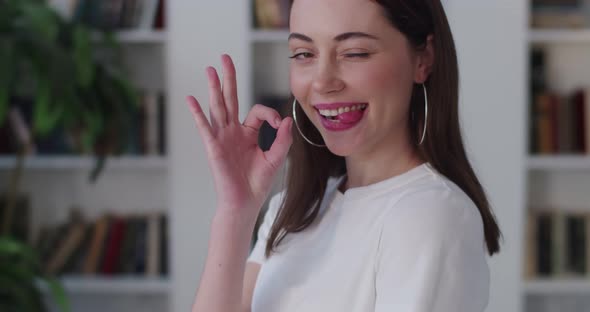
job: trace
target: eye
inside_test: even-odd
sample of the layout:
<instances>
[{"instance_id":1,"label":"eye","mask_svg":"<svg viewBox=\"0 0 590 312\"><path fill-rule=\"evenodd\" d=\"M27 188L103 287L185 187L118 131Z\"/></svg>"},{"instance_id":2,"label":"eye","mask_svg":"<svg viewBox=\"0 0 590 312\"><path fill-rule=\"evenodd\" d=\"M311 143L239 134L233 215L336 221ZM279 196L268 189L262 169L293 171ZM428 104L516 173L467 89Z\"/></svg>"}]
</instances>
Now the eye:
<instances>
[{"instance_id":1,"label":"eye","mask_svg":"<svg viewBox=\"0 0 590 312\"><path fill-rule=\"evenodd\" d=\"M367 58L371 55L368 53L346 53L345 56L351 58L359 58L364 59L362 58Z\"/></svg>"},{"instance_id":2,"label":"eye","mask_svg":"<svg viewBox=\"0 0 590 312\"><path fill-rule=\"evenodd\" d=\"M309 52L299 52L301 53L297 53L289 57L291 59L295 59L302 60L307 59L313 57L313 54Z\"/></svg>"}]
</instances>

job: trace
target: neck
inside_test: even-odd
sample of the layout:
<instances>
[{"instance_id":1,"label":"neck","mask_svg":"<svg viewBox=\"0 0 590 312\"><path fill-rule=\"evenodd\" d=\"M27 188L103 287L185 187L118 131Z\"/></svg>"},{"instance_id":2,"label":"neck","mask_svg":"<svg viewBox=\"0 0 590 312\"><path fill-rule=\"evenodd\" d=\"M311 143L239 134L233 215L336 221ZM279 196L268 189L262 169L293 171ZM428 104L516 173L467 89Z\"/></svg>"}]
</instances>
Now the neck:
<instances>
[{"instance_id":1,"label":"neck","mask_svg":"<svg viewBox=\"0 0 590 312\"><path fill-rule=\"evenodd\" d=\"M346 157L347 178L345 183L341 186L341 190L344 191L349 188L359 187L373 184L404 173L423 163L415 150L406 138L396 142L388 142L385 144L381 144L382 147L370 152L362 153Z\"/></svg>"}]
</instances>

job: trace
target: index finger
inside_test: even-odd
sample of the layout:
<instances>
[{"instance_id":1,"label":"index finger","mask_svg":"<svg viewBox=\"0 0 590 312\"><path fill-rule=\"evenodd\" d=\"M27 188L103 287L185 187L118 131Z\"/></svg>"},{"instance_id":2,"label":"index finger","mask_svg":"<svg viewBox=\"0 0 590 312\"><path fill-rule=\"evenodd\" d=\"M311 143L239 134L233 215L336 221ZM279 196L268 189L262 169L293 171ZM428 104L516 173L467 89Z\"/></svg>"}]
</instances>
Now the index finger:
<instances>
[{"instance_id":1,"label":"index finger","mask_svg":"<svg viewBox=\"0 0 590 312\"><path fill-rule=\"evenodd\" d=\"M206 118L200 105L196 99L192 96L186 96L186 100L189 105L201 137L205 144L207 144L213 139L212 130L211 126Z\"/></svg>"},{"instance_id":2,"label":"index finger","mask_svg":"<svg viewBox=\"0 0 590 312\"><path fill-rule=\"evenodd\" d=\"M227 118L228 122L233 121L237 123L239 122L238 112L239 108L238 105L237 88L236 73L235 66L230 56L226 54L222 54L223 84L222 91L227 112Z\"/></svg>"}]
</instances>

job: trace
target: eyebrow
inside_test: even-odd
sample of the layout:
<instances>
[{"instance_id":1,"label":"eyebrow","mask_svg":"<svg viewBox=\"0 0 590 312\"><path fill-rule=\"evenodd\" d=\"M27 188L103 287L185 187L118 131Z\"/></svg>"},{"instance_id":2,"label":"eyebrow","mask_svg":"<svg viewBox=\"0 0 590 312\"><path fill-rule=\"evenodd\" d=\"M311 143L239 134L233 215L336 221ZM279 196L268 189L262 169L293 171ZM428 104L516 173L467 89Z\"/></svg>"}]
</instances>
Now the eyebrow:
<instances>
[{"instance_id":1,"label":"eyebrow","mask_svg":"<svg viewBox=\"0 0 590 312\"><path fill-rule=\"evenodd\" d=\"M362 32L348 32L340 34L333 38L334 41L341 42L349 39L360 38L366 38L374 40L379 40L376 36ZM290 33L288 39L289 41L293 39L298 39L303 41L312 43L314 41L309 37L300 33Z\"/></svg>"}]
</instances>

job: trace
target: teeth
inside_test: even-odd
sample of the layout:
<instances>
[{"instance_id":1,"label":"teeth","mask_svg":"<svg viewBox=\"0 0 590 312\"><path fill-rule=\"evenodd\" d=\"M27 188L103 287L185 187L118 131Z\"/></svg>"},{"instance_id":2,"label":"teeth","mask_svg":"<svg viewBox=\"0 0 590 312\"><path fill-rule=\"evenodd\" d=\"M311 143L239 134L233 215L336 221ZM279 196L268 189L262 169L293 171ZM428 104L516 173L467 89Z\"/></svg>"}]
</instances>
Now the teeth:
<instances>
[{"instance_id":1,"label":"teeth","mask_svg":"<svg viewBox=\"0 0 590 312\"><path fill-rule=\"evenodd\" d=\"M366 108L366 104L359 104L351 106L341 107L337 109L320 109L319 112L322 116L330 117L334 117L339 115L340 114L347 112L360 110Z\"/></svg>"}]
</instances>

